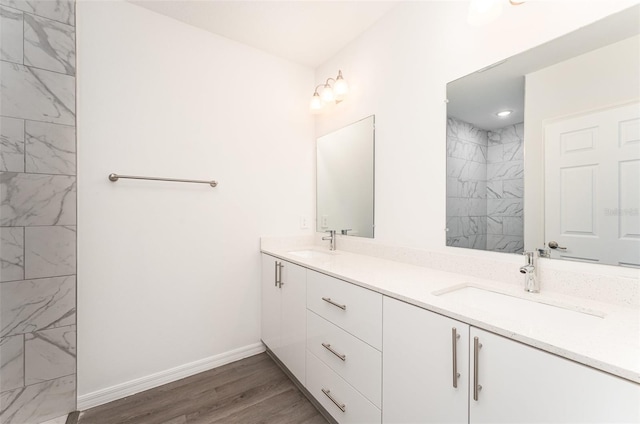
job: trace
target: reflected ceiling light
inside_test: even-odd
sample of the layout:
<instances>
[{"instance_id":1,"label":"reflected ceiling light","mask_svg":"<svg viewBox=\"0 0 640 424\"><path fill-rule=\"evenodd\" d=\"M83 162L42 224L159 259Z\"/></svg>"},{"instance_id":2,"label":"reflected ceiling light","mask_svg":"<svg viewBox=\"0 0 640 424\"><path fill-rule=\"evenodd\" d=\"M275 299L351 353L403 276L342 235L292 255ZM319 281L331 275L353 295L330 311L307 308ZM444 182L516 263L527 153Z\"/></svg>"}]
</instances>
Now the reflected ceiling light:
<instances>
[{"instance_id":1,"label":"reflected ceiling light","mask_svg":"<svg viewBox=\"0 0 640 424\"><path fill-rule=\"evenodd\" d=\"M498 112L495 114L499 117L503 118L509 116L514 111L510 110L505 110Z\"/></svg>"},{"instance_id":2,"label":"reflected ceiling light","mask_svg":"<svg viewBox=\"0 0 640 424\"><path fill-rule=\"evenodd\" d=\"M471 0L469 7L467 20L471 25L478 26L487 24L497 19L501 15L503 4L507 1L503 0ZM514 6L520 5L526 1L509 0L509 3Z\"/></svg>"},{"instance_id":3,"label":"reflected ceiling light","mask_svg":"<svg viewBox=\"0 0 640 424\"><path fill-rule=\"evenodd\" d=\"M348 92L348 85L343 76L340 69L336 78L329 78L324 82L326 83L316 86L310 104L310 108L312 112L317 113L322 111L326 105L332 102L338 103L344 100ZM318 90L321 88L320 93Z\"/></svg>"}]
</instances>

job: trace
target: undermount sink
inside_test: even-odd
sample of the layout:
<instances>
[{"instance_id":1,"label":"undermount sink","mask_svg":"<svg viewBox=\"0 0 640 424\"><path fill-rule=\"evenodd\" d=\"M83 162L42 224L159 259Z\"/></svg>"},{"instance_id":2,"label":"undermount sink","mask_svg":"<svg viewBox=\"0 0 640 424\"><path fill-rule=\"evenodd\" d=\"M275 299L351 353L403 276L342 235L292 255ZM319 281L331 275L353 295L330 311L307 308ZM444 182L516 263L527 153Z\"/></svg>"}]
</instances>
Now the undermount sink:
<instances>
[{"instance_id":1,"label":"undermount sink","mask_svg":"<svg viewBox=\"0 0 640 424\"><path fill-rule=\"evenodd\" d=\"M604 318L605 314L599 311L563 303L517 297L513 295L475 286L465 285L433 292L433 294L454 302L485 311L520 319L528 319L534 324L542 320L554 322L569 322L577 324L594 324L600 322Z\"/></svg>"},{"instance_id":2,"label":"undermount sink","mask_svg":"<svg viewBox=\"0 0 640 424\"><path fill-rule=\"evenodd\" d=\"M291 255L296 256L307 259L327 259L332 257L337 254L334 252L314 250L300 250L298 251L293 251L287 252Z\"/></svg>"}]
</instances>

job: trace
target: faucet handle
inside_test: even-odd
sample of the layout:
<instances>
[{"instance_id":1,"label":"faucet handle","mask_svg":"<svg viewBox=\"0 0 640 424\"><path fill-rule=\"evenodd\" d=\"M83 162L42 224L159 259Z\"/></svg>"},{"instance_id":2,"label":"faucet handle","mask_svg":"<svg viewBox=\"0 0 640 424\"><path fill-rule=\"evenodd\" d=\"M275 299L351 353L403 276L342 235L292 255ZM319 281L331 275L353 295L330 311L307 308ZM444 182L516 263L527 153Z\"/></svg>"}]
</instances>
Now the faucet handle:
<instances>
[{"instance_id":1,"label":"faucet handle","mask_svg":"<svg viewBox=\"0 0 640 424\"><path fill-rule=\"evenodd\" d=\"M352 229L342 229L341 231L341 235L348 235L348 231L352 231Z\"/></svg>"}]
</instances>

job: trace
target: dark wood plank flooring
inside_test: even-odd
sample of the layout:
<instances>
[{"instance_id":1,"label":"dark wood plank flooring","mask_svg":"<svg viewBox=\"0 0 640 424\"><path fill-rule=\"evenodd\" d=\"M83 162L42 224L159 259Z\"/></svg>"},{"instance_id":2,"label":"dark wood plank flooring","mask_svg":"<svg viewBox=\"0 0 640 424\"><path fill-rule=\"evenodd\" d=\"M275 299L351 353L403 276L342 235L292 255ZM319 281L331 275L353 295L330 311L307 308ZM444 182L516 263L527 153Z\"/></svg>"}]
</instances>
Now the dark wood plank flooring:
<instances>
[{"instance_id":1,"label":"dark wood plank flooring","mask_svg":"<svg viewBox=\"0 0 640 424\"><path fill-rule=\"evenodd\" d=\"M78 424L195 424L232 423L255 424L263 423L284 424L327 424L326 420L266 353L262 353L245 359L85 411L80 413Z\"/></svg>"}]
</instances>

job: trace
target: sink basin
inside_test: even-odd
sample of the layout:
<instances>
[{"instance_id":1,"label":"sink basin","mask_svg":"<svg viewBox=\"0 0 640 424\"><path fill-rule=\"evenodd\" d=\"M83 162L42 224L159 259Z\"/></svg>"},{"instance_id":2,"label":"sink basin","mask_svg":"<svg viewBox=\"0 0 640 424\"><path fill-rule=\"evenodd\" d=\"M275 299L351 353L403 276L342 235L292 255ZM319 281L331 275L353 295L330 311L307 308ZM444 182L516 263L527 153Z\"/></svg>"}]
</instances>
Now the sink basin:
<instances>
[{"instance_id":1,"label":"sink basin","mask_svg":"<svg viewBox=\"0 0 640 424\"><path fill-rule=\"evenodd\" d=\"M288 254L299 257L307 259L328 259L336 255L336 253L327 251L311 250L300 250L298 251L292 251L288 252Z\"/></svg>"},{"instance_id":2,"label":"sink basin","mask_svg":"<svg viewBox=\"0 0 640 424\"><path fill-rule=\"evenodd\" d=\"M473 286L460 286L449 289L433 292L433 294L454 302L485 311L511 317L530 320L534 324L541 321L572 323L578 325L600 323L604 317L604 313L595 310L583 308L572 305L553 302L540 301L532 299L518 297L489 289Z\"/></svg>"}]
</instances>

